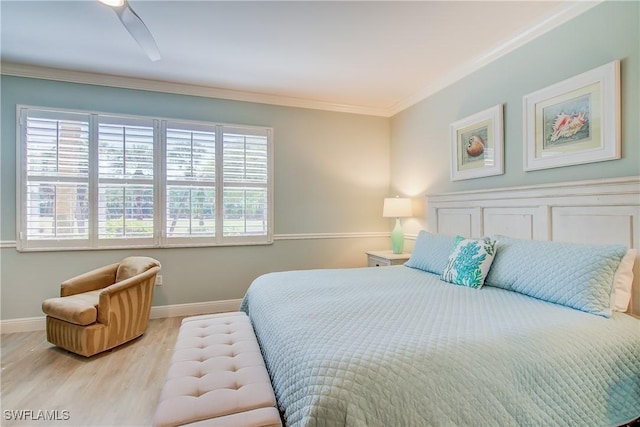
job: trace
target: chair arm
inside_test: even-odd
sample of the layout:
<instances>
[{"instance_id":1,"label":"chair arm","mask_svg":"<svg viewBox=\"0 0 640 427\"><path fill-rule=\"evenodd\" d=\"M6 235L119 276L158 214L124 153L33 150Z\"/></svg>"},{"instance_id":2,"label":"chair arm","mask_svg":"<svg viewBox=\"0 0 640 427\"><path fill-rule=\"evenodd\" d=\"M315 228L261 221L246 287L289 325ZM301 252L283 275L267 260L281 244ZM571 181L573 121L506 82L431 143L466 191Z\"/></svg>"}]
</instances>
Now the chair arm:
<instances>
[{"instance_id":1,"label":"chair arm","mask_svg":"<svg viewBox=\"0 0 640 427\"><path fill-rule=\"evenodd\" d=\"M144 302L150 307L155 284L155 277L161 268L157 266L135 276L109 286L102 290L99 296L98 316L97 322L107 325L110 323L110 313L115 311L122 312L130 311L132 307L130 303L142 297ZM143 288L140 292L139 287ZM138 309L141 307L134 307Z\"/></svg>"},{"instance_id":2,"label":"chair arm","mask_svg":"<svg viewBox=\"0 0 640 427\"><path fill-rule=\"evenodd\" d=\"M114 283L119 262L107 266L101 267L62 282L60 292L60 296L63 297L105 288Z\"/></svg>"}]
</instances>

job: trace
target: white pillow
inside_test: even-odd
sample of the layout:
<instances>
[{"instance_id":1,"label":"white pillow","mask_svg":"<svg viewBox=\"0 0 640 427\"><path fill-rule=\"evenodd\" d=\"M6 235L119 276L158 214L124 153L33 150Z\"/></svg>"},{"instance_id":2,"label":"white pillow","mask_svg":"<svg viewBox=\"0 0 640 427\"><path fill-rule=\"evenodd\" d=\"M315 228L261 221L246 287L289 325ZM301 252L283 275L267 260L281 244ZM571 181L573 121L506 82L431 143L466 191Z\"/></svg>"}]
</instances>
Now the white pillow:
<instances>
[{"instance_id":1,"label":"white pillow","mask_svg":"<svg viewBox=\"0 0 640 427\"><path fill-rule=\"evenodd\" d=\"M633 267L637 253L637 249L629 249L622 259L614 276L614 287L611 297L611 309L614 311L625 312L627 311L631 295L631 290L633 282Z\"/></svg>"},{"instance_id":2,"label":"white pillow","mask_svg":"<svg viewBox=\"0 0 640 427\"><path fill-rule=\"evenodd\" d=\"M495 256L496 248L496 241L487 237L480 239L466 239L461 236L457 236L455 245L452 250L447 263L440 277L443 280L455 284L480 289L483 285Z\"/></svg>"}]
</instances>

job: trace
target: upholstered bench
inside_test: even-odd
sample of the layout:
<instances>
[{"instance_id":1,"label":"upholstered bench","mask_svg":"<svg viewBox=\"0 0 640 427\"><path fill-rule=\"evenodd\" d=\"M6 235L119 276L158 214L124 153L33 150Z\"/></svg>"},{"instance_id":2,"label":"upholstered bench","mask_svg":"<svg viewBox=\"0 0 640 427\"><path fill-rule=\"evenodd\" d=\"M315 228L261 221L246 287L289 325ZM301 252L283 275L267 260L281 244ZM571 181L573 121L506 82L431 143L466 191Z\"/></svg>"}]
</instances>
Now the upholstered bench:
<instances>
[{"instance_id":1,"label":"upholstered bench","mask_svg":"<svg viewBox=\"0 0 640 427\"><path fill-rule=\"evenodd\" d=\"M194 426L282 426L269 376L249 318L242 311L190 317L183 320L153 422L155 427L164 427L185 425Z\"/></svg>"}]
</instances>

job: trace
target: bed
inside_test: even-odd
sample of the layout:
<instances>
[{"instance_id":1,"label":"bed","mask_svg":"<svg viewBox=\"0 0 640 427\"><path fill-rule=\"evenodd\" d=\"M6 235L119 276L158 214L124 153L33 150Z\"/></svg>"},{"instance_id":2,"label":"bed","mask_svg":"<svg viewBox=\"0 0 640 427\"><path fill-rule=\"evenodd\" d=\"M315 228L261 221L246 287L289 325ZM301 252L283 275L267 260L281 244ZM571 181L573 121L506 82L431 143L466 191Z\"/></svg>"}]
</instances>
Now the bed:
<instances>
[{"instance_id":1,"label":"bed","mask_svg":"<svg viewBox=\"0 0 640 427\"><path fill-rule=\"evenodd\" d=\"M252 321L283 417L289 426L564 425L618 426L640 417L640 320L614 306L621 265L630 270L637 255L622 245L580 244L518 239L502 235L491 236L496 243L495 259L483 278L485 285L478 288L443 281L443 272L455 246L468 240L445 234L419 232L409 266L297 271L270 273L255 279L240 305ZM450 206L439 213L452 213ZM452 224L440 216L441 224ZM457 204L454 209L468 209Z\"/></svg>"}]
</instances>

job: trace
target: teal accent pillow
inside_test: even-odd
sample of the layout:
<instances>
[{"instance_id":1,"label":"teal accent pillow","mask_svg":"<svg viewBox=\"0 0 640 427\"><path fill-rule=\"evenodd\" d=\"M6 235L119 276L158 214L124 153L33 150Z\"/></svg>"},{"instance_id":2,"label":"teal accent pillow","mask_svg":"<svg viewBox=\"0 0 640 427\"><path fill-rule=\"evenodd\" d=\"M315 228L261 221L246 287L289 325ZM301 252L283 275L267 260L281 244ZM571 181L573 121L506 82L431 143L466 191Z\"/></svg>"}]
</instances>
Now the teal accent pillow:
<instances>
[{"instance_id":1,"label":"teal accent pillow","mask_svg":"<svg viewBox=\"0 0 640 427\"><path fill-rule=\"evenodd\" d=\"M455 284L474 288L478 289L482 287L492 264L495 254L496 242L487 237L480 239L467 239L457 235L455 245L448 258L448 261L441 276L442 280Z\"/></svg>"},{"instance_id":2,"label":"teal accent pillow","mask_svg":"<svg viewBox=\"0 0 640 427\"><path fill-rule=\"evenodd\" d=\"M441 275L447 262L450 251L455 242L455 237L441 234L435 234L422 230L418 234L414 248L410 258L404 265L413 268L436 274Z\"/></svg>"},{"instance_id":3,"label":"teal accent pillow","mask_svg":"<svg viewBox=\"0 0 640 427\"><path fill-rule=\"evenodd\" d=\"M611 300L614 289L614 277L622 259L627 252L627 248L621 245L593 245L517 239L497 235L492 237L497 241L497 255L486 279L486 286L493 286L517 292L550 302L606 317L611 316Z\"/></svg>"}]
</instances>

